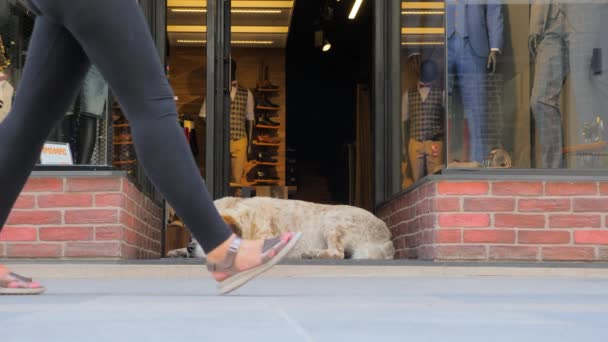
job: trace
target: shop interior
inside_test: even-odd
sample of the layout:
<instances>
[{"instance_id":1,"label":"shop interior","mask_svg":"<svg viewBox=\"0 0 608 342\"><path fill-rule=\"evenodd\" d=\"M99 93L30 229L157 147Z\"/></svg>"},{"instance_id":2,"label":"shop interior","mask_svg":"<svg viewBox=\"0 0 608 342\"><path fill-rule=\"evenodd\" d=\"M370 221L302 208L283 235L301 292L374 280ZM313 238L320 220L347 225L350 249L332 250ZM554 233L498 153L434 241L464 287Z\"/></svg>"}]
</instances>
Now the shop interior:
<instances>
[{"instance_id":1,"label":"shop interior","mask_svg":"<svg viewBox=\"0 0 608 342\"><path fill-rule=\"evenodd\" d=\"M303 200L331 204L351 204L372 209L372 161L371 157L372 145L369 83L372 57L372 4L367 1L314 0L310 1L232 1L231 18L231 39L232 75L230 144L231 156L230 195L242 197L265 196ZM167 5L167 47L166 64L168 77L176 95L179 117L203 176L205 172L206 148L206 67L206 1L169 1ZM180 220L169 207L167 216L166 251L185 246L190 239ZM349 19L356 3L358 8Z\"/></svg>"}]
</instances>

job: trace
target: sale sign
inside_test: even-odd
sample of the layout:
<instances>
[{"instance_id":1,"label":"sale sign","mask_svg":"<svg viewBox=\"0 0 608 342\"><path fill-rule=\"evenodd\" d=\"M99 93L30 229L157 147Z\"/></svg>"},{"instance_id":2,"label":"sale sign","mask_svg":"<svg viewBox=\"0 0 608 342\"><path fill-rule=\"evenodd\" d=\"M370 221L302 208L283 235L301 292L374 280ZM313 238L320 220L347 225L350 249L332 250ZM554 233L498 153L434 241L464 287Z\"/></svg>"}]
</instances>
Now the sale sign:
<instances>
[{"instance_id":1,"label":"sale sign","mask_svg":"<svg viewBox=\"0 0 608 342\"><path fill-rule=\"evenodd\" d=\"M69 144L67 143L60 143L48 142L45 143L40 157L40 161L42 165L73 165L73 160Z\"/></svg>"}]
</instances>

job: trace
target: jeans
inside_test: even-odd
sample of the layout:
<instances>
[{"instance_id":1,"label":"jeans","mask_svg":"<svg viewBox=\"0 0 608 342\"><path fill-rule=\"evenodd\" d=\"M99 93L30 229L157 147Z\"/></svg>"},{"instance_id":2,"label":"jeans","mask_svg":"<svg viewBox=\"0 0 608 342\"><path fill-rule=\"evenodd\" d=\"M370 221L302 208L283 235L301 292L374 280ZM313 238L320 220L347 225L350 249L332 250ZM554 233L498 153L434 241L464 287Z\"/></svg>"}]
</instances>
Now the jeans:
<instances>
[{"instance_id":1,"label":"jeans","mask_svg":"<svg viewBox=\"0 0 608 342\"><path fill-rule=\"evenodd\" d=\"M92 63L96 65L116 96L131 125L136 152L150 179L169 201L207 253L218 246L232 234L217 211L200 174L178 121L172 90L165 76L146 21L136 1L118 0L32 0L33 9L38 15L28 53L28 57L23 76L11 112L0 127L0 228L5 221L39 156L46 138L52 128L64 115L80 90L83 81Z\"/></svg>"},{"instance_id":2,"label":"jeans","mask_svg":"<svg viewBox=\"0 0 608 342\"><path fill-rule=\"evenodd\" d=\"M487 72L486 68L487 64L487 58L477 56L470 45L468 38L463 38L455 34L448 39L448 76L450 81L449 89L450 93L454 86L457 86L460 91L468 124L470 144L470 153L469 160L481 163L487 156L489 152L487 140L482 131L486 125L487 105L487 91L486 86Z\"/></svg>"}]
</instances>

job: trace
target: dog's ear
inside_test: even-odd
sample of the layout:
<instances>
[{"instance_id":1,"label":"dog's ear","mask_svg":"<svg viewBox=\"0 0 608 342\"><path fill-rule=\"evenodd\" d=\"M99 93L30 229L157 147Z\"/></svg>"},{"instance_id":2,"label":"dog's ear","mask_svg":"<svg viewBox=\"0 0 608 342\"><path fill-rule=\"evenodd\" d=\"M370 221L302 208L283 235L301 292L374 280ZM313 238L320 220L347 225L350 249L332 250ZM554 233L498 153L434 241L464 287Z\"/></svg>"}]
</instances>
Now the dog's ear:
<instances>
[{"instance_id":1,"label":"dog's ear","mask_svg":"<svg viewBox=\"0 0 608 342\"><path fill-rule=\"evenodd\" d=\"M242 238L242 230L239 226L236 220L231 216L226 214L222 214L221 216L224 221L229 227L233 232L235 234L239 237Z\"/></svg>"}]
</instances>

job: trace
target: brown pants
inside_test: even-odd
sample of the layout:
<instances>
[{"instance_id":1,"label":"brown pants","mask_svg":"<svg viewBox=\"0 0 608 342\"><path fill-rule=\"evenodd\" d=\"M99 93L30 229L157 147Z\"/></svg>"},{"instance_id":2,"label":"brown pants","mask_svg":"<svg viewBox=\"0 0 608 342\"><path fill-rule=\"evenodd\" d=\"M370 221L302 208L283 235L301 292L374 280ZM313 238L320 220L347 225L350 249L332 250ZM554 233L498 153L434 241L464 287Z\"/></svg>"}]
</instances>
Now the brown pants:
<instances>
[{"instance_id":1,"label":"brown pants","mask_svg":"<svg viewBox=\"0 0 608 342\"><path fill-rule=\"evenodd\" d=\"M230 144L231 162L231 181L235 183L240 183L244 173L244 169L247 159L247 138L243 138L238 140L231 140Z\"/></svg>"},{"instance_id":2,"label":"brown pants","mask_svg":"<svg viewBox=\"0 0 608 342\"><path fill-rule=\"evenodd\" d=\"M412 175L414 182L418 181L421 178L428 174L433 174L440 170L444 167L443 148L443 141L432 141L428 140L424 141L420 141L410 138L408 150L409 160L411 165Z\"/></svg>"}]
</instances>

